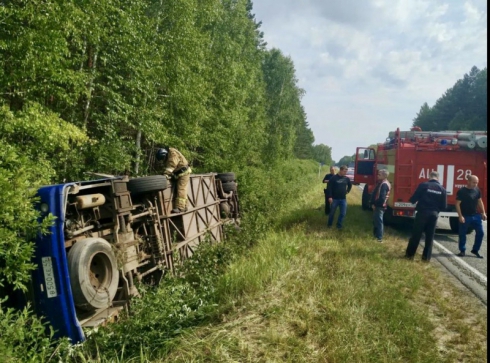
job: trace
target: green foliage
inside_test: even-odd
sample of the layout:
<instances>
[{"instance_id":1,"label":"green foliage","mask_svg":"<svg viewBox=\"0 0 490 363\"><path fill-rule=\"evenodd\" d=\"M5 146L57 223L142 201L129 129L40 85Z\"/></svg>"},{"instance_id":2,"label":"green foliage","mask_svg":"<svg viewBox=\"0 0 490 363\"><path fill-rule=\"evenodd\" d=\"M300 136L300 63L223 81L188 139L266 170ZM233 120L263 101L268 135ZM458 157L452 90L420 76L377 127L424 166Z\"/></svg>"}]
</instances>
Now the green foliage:
<instances>
[{"instance_id":1,"label":"green foliage","mask_svg":"<svg viewBox=\"0 0 490 363\"><path fill-rule=\"evenodd\" d=\"M248 164L259 165L263 162L261 152L266 141L265 128L265 114L264 109L265 97L261 66L262 55L257 46L257 26L249 17L245 1L224 1L222 6L210 10L211 14L217 13L217 16L201 20L202 28L208 35L209 45L205 52L207 66L204 70L210 89L208 97L204 94L198 95L206 107L206 111L196 116L200 121L202 133L193 147L196 153L195 164L205 166L209 169L221 171L234 170Z\"/></svg>"},{"instance_id":2,"label":"green foliage","mask_svg":"<svg viewBox=\"0 0 490 363\"><path fill-rule=\"evenodd\" d=\"M328 146L323 144L318 144L320 145L314 145L313 148L313 158L320 163L322 163L329 166L334 164L334 163L331 156L332 148Z\"/></svg>"},{"instance_id":3,"label":"green foliage","mask_svg":"<svg viewBox=\"0 0 490 363\"><path fill-rule=\"evenodd\" d=\"M22 310L7 309L0 305L0 354L3 362L22 363L33 362L31 363L54 361L65 361L61 354L70 351L68 340L61 340L54 342L52 339L53 331L51 330L46 335L46 326L26 308Z\"/></svg>"},{"instance_id":4,"label":"green foliage","mask_svg":"<svg viewBox=\"0 0 490 363\"><path fill-rule=\"evenodd\" d=\"M345 165L350 166L348 165L354 162L355 162L355 153L354 155L348 156L344 156L334 165L340 166Z\"/></svg>"},{"instance_id":5,"label":"green foliage","mask_svg":"<svg viewBox=\"0 0 490 363\"><path fill-rule=\"evenodd\" d=\"M70 40L77 41L76 36L77 29L75 25L76 19L71 2L35 0L26 2L6 1L0 8L0 18L2 22L0 29L0 86L3 100L13 110L21 110L27 101L33 101L50 108L57 113L61 111L74 106L84 91L84 84L87 79L84 73L78 71L79 57L70 44Z\"/></svg>"},{"instance_id":6,"label":"green foliage","mask_svg":"<svg viewBox=\"0 0 490 363\"><path fill-rule=\"evenodd\" d=\"M306 114L304 117L304 122L300 126L298 130L293 151L295 156L299 159L313 159L314 153L312 145L314 141L314 136L312 130L308 127L308 123L306 120Z\"/></svg>"},{"instance_id":7,"label":"green foliage","mask_svg":"<svg viewBox=\"0 0 490 363\"><path fill-rule=\"evenodd\" d=\"M0 203L2 207L0 211L0 284L2 295L8 292L10 296L0 296L0 356L8 361L17 362L45 362L56 353L50 335L46 335L44 325L27 310L15 311L6 308L15 291L26 291L30 280L30 272L34 267L31 261L34 247L31 241L37 233L44 233L52 222L52 218L45 218L41 224L37 222L39 215L33 208L36 192L39 186L51 183L59 178L68 167L69 161L73 163L77 159L69 157L73 147L86 143L88 139L84 132L64 121L38 104L29 102L24 104L23 109L16 112L10 111L7 105L0 106L0 162Z\"/></svg>"},{"instance_id":8,"label":"green foliage","mask_svg":"<svg viewBox=\"0 0 490 363\"><path fill-rule=\"evenodd\" d=\"M487 68L480 70L474 66L469 73L464 75L463 79L458 80L453 87L449 89L438 99L432 108L426 103L423 104L413 121L413 126L419 126L425 131L456 130L487 130Z\"/></svg>"},{"instance_id":9,"label":"green foliage","mask_svg":"<svg viewBox=\"0 0 490 363\"><path fill-rule=\"evenodd\" d=\"M38 215L33 208L33 199L38 187L56 180L58 172L67 167L71 148L87 141L85 134L74 126L67 123L51 112L44 110L37 104L27 104L23 110L15 113L9 111L7 106L1 106L0 111L0 117L4 122L0 123L0 142L2 146L0 150L0 203L2 207L0 215L0 285L5 281L20 289L25 289L25 284L29 278L29 271L34 267L29 263L33 250L33 245L25 240L33 237L40 230L37 220Z\"/></svg>"},{"instance_id":10,"label":"green foliage","mask_svg":"<svg viewBox=\"0 0 490 363\"><path fill-rule=\"evenodd\" d=\"M12 110L22 110L27 102L34 102L52 111L62 119L86 131L89 138L96 141L81 147L69 162L70 169L55 165L58 175L72 180L83 178L83 169L115 174L130 170L135 174L148 173L150 159L146 157L158 145L170 145L182 150L197 169L224 171L240 168L246 165L259 166L295 156L299 158L313 158L311 146L314 139L300 101L304 91L298 87L293 62L278 50L266 51L260 26L256 21L250 0L205 1L189 0L160 2L145 0L122 3L114 0L65 2L37 0L24 4L9 1L0 10L4 21L0 30L0 87L5 104Z\"/></svg>"},{"instance_id":11,"label":"green foliage","mask_svg":"<svg viewBox=\"0 0 490 363\"><path fill-rule=\"evenodd\" d=\"M239 185L240 191L245 197L241 199L241 205L244 211L243 224L247 232L245 235L251 239L242 242L250 245L262 234L270 228L277 226L282 217L282 213L303 193L305 185L312 182L317 172L318 167L316 163L312 161L289 160L280 163L275 166L277 167L267 170L256 168L247 168L247 172L243 174L239 174Z\"/></svg>"},{"instance_id":12,"label":"green foliage","mask_svg":"<svg viewBox=\"0 0 490 363\"><path fill-rule=\"evenodd\" d=\"M264 58L263 67L264 79L266 83L266 95L268 102L266 107L268 122L267 126L268 142L266 149L267 153L283 159L291 155L294 149L299 130L306 134L308 129L306 123L304 110L300 103L301 98L305 91L297 86L297 80L293 63L289 57L285 57L279 49L273 49L265 53Z\"/></svg>"}]
</instances>

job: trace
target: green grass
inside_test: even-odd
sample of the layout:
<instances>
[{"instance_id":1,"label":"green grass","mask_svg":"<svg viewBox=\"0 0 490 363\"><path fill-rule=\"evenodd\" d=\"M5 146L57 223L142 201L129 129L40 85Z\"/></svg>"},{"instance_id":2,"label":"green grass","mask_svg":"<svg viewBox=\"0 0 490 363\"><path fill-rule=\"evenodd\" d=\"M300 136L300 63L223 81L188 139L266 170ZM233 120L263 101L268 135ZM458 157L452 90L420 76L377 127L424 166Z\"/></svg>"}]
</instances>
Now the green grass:
<instances>
[{"instance_id":1,"label":"green grass","mask_svg":"<svg viewBox=\"0 0 490 363\"><path fill-rule=\"evenodd\" d=\"M247 255L233 263L219 281L217 288L219 303L219 319L206 326L188 330L173 342L173 347L168 355L154 362L434 362L486 362L486 319L479 319L484 308L471 305L464 293L451 285L435 266L402 259L407 242L399 232L387 229L384 244L378 243L372 236L371 214L359 208L360 192L354 189L349 198L349 205L343 231L327 229L322 207L323 197L320 188L303 197L282 222L283 228L268 234Z\"/></svg>"}]
</instances>

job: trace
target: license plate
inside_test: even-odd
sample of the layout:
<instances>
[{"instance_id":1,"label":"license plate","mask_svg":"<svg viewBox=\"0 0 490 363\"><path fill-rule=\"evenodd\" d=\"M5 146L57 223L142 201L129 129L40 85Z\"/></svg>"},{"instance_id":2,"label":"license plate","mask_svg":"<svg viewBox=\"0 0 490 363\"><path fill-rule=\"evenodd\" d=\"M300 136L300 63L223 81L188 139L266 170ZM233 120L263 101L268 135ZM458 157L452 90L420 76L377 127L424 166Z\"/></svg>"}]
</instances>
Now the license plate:
<instances>
[{"instance_id":1,"label":"license plate","mask_svg":"<svg viewBox=\"0 0 490 363\"><path fill-rule=\"evenodd\" d=\"M404 202L395 202L394 205L396 207L401 207L414 208L415 206L415 204Z\"/></svg>"},{"instance_id":2,"label":"license plate","mask_svg":"<svg viewBox=\"0 0 490 363\"><path fill-rule=\"evenodd\" d=\"M58 295L56 287L55 278L54 274L52 261L51 257L42 257L42 265L44 274L46 290L48 299L49 298L54 297Z\"/></svg>"}]
</instances>

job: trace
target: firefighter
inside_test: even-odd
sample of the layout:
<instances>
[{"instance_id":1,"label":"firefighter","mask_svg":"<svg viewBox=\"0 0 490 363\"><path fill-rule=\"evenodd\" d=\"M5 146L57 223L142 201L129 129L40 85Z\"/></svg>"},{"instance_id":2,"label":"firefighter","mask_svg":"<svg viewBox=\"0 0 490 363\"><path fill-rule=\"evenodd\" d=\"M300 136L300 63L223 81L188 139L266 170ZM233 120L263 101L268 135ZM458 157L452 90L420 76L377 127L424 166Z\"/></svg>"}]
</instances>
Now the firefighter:
<instances>
[{"instance_id":1,"label":"firefighter","mask_svg":"<svg viewBox=\"0 0 490 363\"><path fill-rule=\"evenodd\" d=\"M416 212L414 224L411 237L408 244L405 257L409 259L413 259L419 244L422 233L425 233L425 245L422 256L422 260L426 262L430 261L431 257L433 242L437 220L440 212L446 210L447 206L446 189L438 182L439 174L436 170L429 173L429 181L420 183L414 193L409 200L411 203L416 204Z\"/></svg>"},{"instance_id":2,"label":"firefighter","mask_svg":"<svg viewBox=\"0 0 490 363\"><path fill-rule=\"evenodd\" d=\"M187 188L190 178L191 170L186 159L177 149L168 147L157 149L156 159L163 162L165 165L164 175L168 178L176 181L177 186L176 195L177 193L175 208L170 212L175 213L179 213L187 211L186 202L187 204Z\"/></svg>"}]
</instances>

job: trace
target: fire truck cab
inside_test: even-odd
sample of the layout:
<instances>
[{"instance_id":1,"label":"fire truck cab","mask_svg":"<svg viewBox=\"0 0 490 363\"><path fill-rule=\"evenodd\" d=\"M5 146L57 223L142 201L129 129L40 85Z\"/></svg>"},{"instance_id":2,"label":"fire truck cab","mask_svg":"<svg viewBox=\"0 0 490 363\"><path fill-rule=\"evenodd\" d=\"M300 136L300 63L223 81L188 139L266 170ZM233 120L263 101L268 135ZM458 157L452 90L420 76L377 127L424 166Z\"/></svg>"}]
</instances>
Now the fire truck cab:
<instances>
[{"instance_id":1,"label":"fire truck cab","mask_svg":"<svg viewBox=\"0 0 490 363\"><path fill-rule=\"evenodd\" d=\"M385 142L379 144L375 147L358 147L356 153L354 182L364 184L362 199L362 207L366 210L370 209L369 202L371 194L376 184L377 170L386 169L389 173L388 179L392 187L388 202L388 208L385 214L385 224L404 218L413 218L415 213L415 205L408 201L420 183L428 180L430 172L434 170L439 172L439 181L446 188L448 209L442 212L440 216L449 218L451 229L457 233L459 224L455 206L457 190L467 185L466 176L471 175L478 175L482 199L486 204L487 190L487 131L456 131L424 132L417 126L408 131L397 130L390 133Z\"/></svg>"}]
</instances>

